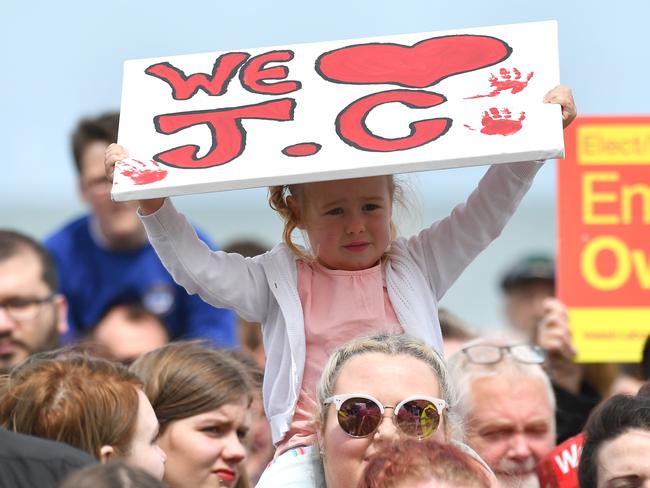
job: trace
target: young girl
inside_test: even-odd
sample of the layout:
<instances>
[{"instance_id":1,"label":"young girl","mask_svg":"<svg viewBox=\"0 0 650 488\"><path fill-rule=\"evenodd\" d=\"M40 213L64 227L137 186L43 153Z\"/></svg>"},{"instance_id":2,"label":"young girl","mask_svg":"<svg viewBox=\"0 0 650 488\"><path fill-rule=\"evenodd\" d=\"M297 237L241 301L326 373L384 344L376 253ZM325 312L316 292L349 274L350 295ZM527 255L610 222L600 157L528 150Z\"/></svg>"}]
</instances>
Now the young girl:
<instances>
[{"instance_id":1,"label":"young girl","mask_svg":"<svg viewBox=\"0 0 650 488\"><path fill-rule=\"evenodd\" d=\"M470 262L497 237L526 193L542 163L528 162L495 165L489 169L467 201L454 209L450 215L409 239L393 237L392 212L396 188L392 175L281 186L270 188L270 204L285 219L284 242L265 254L252 258L212 251L200 241L186 218L177 212L169 199L142 200L139 211L151 243L176 282L214 306L234 309L245 320L262 323L267 359L263 389L265 409L277 448L275 461L267 470L257 486L292 486L291 470L296 476L295 486L309 486L309 473L304 472L310 464L292 465L314 442L314 431L309 428L316 382L330 352L353 338L382 332L411 334L442 352L442 340L437 315L437 303ZM546 95L545 102L561 104L565 128L576 116L571 90L560 85ZM106 174L112 179L115 162L128 157L127 151L119 145L110 145L106 152ZM308 236L309 249L299 248L291 242L291 233L297 227Z\"/></svg>"}]
</instances>

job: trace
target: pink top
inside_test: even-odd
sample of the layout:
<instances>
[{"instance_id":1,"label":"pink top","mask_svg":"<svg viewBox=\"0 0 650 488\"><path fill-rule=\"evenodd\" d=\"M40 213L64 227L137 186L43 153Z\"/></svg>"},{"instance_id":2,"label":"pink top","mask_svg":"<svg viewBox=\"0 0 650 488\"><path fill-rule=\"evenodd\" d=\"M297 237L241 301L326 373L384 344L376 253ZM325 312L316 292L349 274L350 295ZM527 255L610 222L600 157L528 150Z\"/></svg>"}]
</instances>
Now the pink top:
<instances>
[{"instance_id":1,"label":"pink top","mask_svg":"<svg viewBox=\"0 0 650 488\"><path fill-rule=\"evenodd\" d=\"M294 447L312 445L315 441L315 427L313 421L315 409L316 387L326 361L334 350L354 338L373 335L380 333L399 334L403 332L389 298L383 276L381 264L368 269L357 271L331 270L317 263L309 263L297 260L297 287L303 310L305 331L306 347L305 365L300 393L290 429L277 446L276 456Z\"/></svg>"}]
</instances>

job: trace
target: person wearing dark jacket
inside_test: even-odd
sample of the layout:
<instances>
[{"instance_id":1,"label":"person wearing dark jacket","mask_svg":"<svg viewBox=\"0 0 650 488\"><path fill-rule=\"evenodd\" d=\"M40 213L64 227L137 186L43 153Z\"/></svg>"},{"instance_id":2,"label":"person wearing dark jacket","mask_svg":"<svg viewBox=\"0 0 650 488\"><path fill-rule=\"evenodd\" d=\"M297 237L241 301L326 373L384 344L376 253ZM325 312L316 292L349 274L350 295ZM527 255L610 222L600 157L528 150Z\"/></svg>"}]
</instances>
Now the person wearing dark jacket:
<instances>
[{"instance_id":1,"label":"person wearing dark jacket","mask_svg":"<svg viewBox=\"0 0 650 488\"><path fill-rule=\"evenodd\" d=\"M0 428L0 488L54 488L71 473L86 466L95 464L96 460L87 454L66 444L20 434Z\"/></svg>"}]
</instances>

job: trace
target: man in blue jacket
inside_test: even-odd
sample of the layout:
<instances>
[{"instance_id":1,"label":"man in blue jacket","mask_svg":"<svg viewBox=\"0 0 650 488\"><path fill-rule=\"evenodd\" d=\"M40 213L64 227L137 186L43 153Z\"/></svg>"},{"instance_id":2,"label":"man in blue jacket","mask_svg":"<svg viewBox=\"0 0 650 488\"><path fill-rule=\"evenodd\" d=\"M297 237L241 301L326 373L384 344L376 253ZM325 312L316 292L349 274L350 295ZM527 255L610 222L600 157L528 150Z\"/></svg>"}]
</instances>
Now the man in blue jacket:
<instances>
[{"instance_id":1,"label":"man in blue jacket","mask_svg":"<svg viewBox=\"0 0 650 488\"><path fill-rule=\"evenodd\" d=\"M72 149L79 180L79 190L84 201L89 205L91 212L69 223L49 237L44 244L55 257L61 278L60 291L67 297L69 308L70 341L95 324L111 304L122 301L139 301L149 310L163 319L172 339L201 337L211 339L220 346L231 347L236 345L235 315L232 311L215 308L205 303L196 295L188 295L184 289L176 285L159 260L148 240L136 212L137 202L115 203L110 198L110 184L104 175L104 149L117 140L119 113L109 113L93 119L81 120L72 137ZM204 234L199 231L199 237L214 250L216 245Z\"/></svg>"}]
</instances>

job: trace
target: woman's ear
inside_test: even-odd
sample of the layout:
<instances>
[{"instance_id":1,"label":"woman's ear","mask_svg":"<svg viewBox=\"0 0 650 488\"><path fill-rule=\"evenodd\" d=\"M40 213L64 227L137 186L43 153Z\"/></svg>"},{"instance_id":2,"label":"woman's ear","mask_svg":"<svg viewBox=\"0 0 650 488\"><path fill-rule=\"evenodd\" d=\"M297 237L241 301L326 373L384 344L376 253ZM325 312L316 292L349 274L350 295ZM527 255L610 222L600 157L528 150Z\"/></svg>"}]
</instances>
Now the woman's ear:
<instances>
[{"instance_id":1,"label":"woman's ear","mask_svg":"<svg viewBox=\"0 0 650 488\"><path fill-rule=\"evenodd\" d=\"M286 199L286 203L288 208L292 214L296 223L296 227L301 230L304 230L304 227L302 223L302 218L300 208L297 201L293 196L289 195Z\"/></svg>"},{"instance_id":2,"label":"woman's ear","mask_svg":"<svg viewBox=\"0 0 650 488\"><path fill-rule=\"evenodd\" d=\"M105 445L100 448L99 455L99 459L102 464L104 464L114 459L116 453L113 447L109 445Z\"/></svg>"}]
</instances>

